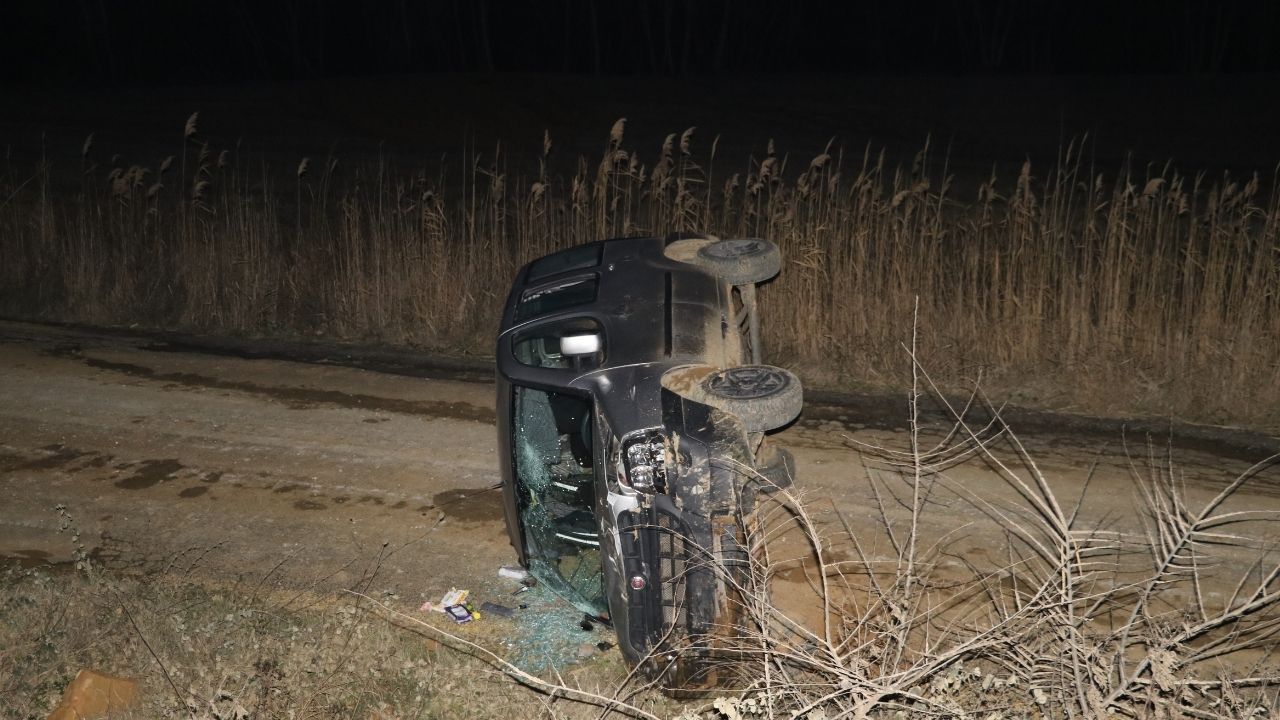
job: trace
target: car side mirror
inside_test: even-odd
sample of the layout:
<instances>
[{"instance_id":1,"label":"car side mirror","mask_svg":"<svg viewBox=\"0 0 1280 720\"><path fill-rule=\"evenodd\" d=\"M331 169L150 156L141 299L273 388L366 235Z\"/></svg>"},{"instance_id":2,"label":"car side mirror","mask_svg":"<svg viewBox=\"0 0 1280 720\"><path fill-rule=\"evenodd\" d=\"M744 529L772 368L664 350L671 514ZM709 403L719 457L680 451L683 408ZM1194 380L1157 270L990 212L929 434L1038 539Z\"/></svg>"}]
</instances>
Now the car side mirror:
<instances>
[{"instance_id":1,"label":"car side mirror","mask_svg":"<svg viewBox=\"0 0 1280 720\"><path fill-rule=\"evenodd\" d=\"M569 356L592 355L600 351L601 339L599 334L593 334L568 335L560 338L560 351L562 355Z\"/></svg>"}]
</instances>

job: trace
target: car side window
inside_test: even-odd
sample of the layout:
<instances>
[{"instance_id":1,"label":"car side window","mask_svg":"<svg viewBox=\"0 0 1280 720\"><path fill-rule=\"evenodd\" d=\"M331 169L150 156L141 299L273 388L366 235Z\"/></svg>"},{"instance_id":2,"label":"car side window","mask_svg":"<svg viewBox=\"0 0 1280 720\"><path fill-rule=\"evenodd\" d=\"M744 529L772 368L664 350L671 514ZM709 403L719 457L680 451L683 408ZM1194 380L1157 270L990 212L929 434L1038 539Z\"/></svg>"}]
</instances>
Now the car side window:
<instances>
[{"instance_id":1,"label":"car side window","mask_svg":"<svg viewBox=\"0 0 1280 720\"><path fill-rule=\"evenodd\" d=\"M587 370L599 367L603 362L605 355L604 339L600 324L591 318L575 318L526 329L513 338L512 349L516 360L525 366L541 368Z\"/></svg>"},{"instance_id":2,"label":"car side window","mask_svg":"<svg viewBox=\"0 0 1280 720\"><path fill-rule=\"evenodd\" d=\"M521 295L516 312L516 321L523 321L576 306L588 304L595 301L599 282L598 276L593 275L568 279L551 285L525 290Z\"/></svg>"}]
</instances>

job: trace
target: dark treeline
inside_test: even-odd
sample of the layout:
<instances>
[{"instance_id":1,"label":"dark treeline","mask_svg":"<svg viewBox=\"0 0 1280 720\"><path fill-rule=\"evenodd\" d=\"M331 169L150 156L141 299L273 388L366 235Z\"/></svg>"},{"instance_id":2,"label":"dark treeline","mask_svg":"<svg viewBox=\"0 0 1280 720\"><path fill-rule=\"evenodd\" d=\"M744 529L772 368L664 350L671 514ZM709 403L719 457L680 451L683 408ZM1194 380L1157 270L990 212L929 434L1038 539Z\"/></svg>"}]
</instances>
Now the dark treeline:
<instances>
[{"instance_id":1,"label":"dark treeline","mask_svg":"<svg viewBox=\"0 0 1280 720\"><path fill-rule=\"evenodd\" d=\"M372 0L149 0L7 0L0 25L0 79L17 84L107 84L294 80L339 75L416 72L559 72L608 75L693 75L759 73L1188 73L1280 71L1280 4L1272 0L1131 2L1127 0L952 0L869 3L841 0Z\"/></svg>"}]
</instances>

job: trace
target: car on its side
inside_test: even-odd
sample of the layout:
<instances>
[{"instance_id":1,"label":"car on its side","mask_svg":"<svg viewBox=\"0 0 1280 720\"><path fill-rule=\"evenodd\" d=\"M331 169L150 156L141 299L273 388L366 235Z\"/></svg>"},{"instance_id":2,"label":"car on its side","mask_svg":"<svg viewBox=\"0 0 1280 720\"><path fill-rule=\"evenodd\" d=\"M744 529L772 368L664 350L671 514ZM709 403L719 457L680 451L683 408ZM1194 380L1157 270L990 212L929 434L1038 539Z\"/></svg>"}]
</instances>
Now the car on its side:
<instances>
[{"instance_id":1,"label":"car on its side","mask_svg":"<svg viewBox=\"0 0 1280 720\"><path fill-rule=\"evenodd\" d=\"M498 430L505 518L512 546L533 575L588 614L613 624L624 659L674 687L702 687L720 682L715 670L717 651L731 641L741 625L743 608L737 581L746 568L745 531L757 494L788 485L795 469L790 453L765 439L765 434L793 422L801 410L802 390L798 378L788 370L761 364L755 285L776 275L782 266L778 248L768 240L683 235L605 240L575 247L532 261L518 272L505 307L496 345Z\"/></svg>"}]
</instances>

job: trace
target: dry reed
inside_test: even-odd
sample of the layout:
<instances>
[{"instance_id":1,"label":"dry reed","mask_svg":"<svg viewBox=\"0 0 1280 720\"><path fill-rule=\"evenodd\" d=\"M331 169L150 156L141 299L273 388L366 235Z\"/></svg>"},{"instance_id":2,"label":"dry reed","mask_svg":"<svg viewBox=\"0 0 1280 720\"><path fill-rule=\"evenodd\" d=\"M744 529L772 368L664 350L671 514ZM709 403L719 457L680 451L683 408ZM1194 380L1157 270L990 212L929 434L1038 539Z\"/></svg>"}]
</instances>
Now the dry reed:
<instances>
[{"instance_id":1,"label":"dry reed","mask_svg":"<svg viewBox=\"0 0 1280 720\"><path fill-rule=\"evenodd\" d=\"M804 369L810 386L892 387L900 376L902 332L918 296L924 355L944 359L939 375L974 379L1015 402L1093 413L1167 415L1194 421L1280 426L1280 208L1275 181L1180 175L1171 166L1094 169L1077 143L1043 168L1028 161L1017 178L995 178L962 193L927 144L909 167L891 167L870 148L852 159L833 145L805 164L774 151L725 172L712 142L704 155L693 128L669 136L654 156L627 147L623 122L614 124L599 160L579 159L572 175L550 173L551 137L545 138L536 174L510 175L500 154L464 156L463 168L402 173L386 164L342 169L333 157L270 171L202 142L193 115L183 127L182 147L162 162L103 170L93 164L94 144L84 142L78 186L47 165L28 175L9 167L0 180L0 310L10 316L220 332L313 337L413 345L449 352L487 354L506 286L519 264L551 250L606 237L688 230L775 239L790 264L779 280L763 288L764 327L771 356Z\"/></svg>"}]
</instances>

